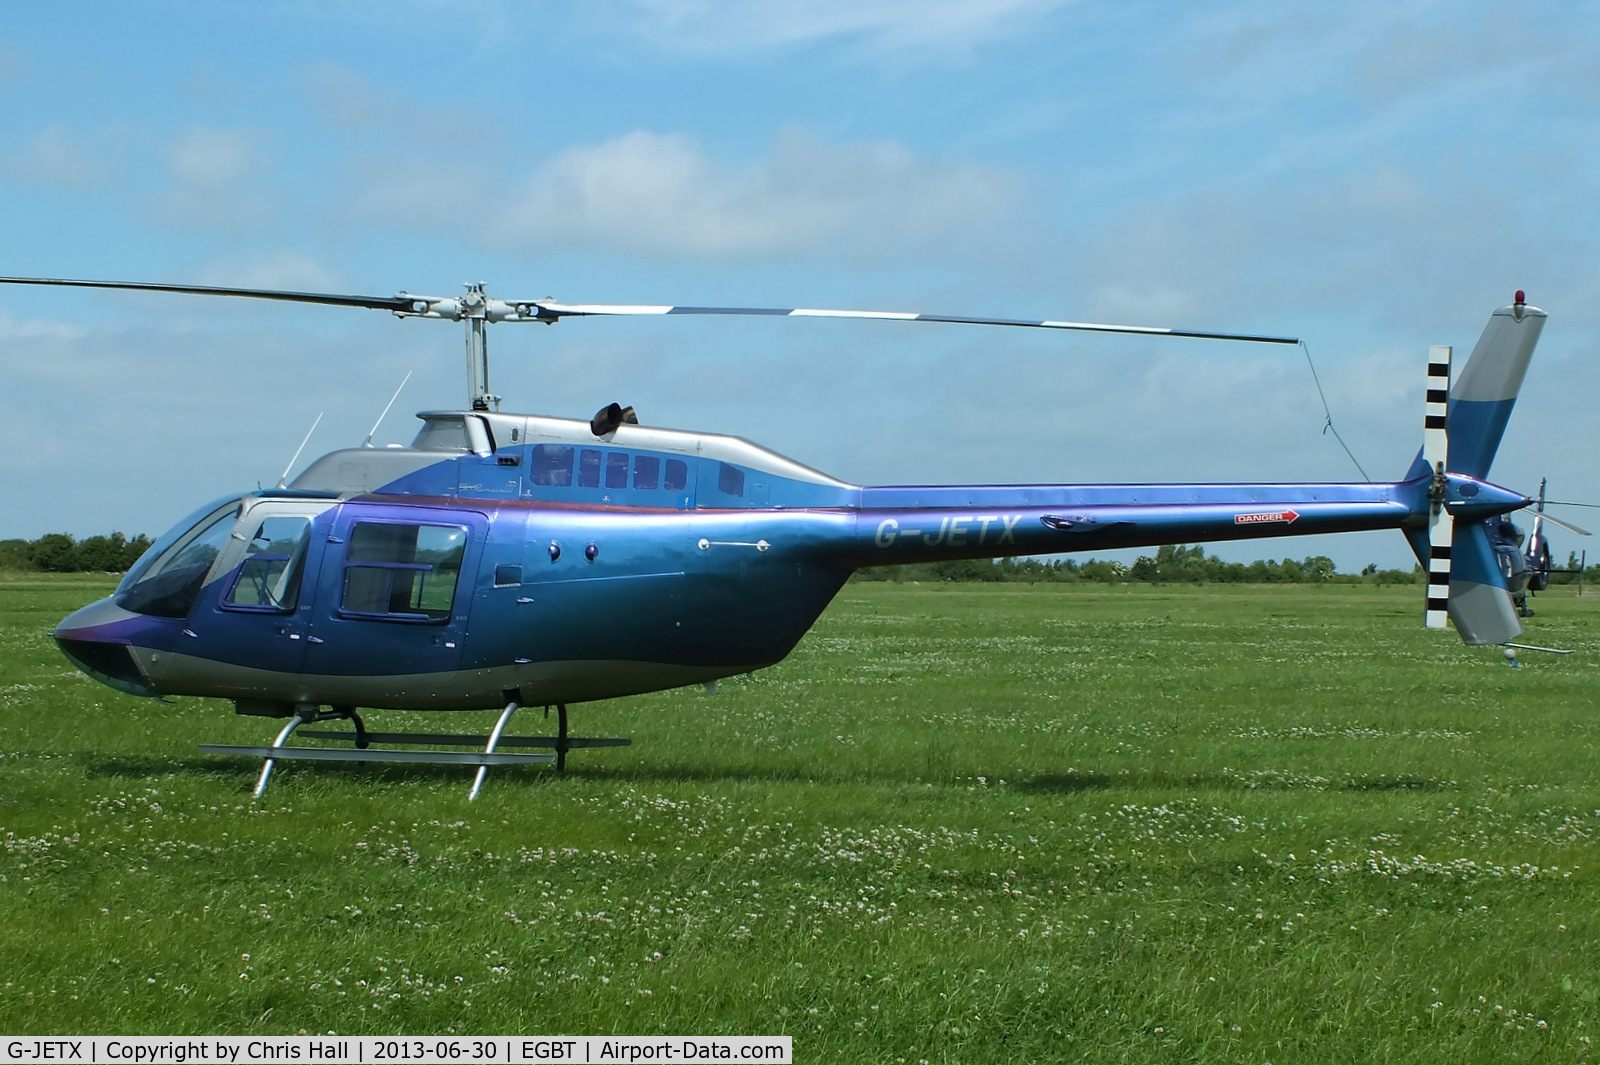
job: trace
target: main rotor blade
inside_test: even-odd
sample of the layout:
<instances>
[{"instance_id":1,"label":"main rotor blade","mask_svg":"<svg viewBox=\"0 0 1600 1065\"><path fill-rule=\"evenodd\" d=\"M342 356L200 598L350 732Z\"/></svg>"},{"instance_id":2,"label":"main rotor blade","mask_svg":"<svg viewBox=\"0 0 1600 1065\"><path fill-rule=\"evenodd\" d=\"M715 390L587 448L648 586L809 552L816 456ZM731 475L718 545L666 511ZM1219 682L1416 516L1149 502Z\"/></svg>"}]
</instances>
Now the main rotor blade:
<instances>
[{"instance_id":1,"label":"main rotor blade","mask_svg":"<svg viewBox=\"0 0 1600 1065\"><path fill-rule=\"evenodd\" d=\"M1214 331L1058 320L1029 320L907 312L809 308L764 308L602 304L563 304L546 300L492 300L483 305L490 320L552 322L566 317L668 315L774 316L907 321L1177 337L1294 345L1299 338ZM33 285L239 297L382 310L408 315L462 318L465 301L400 293L394 296L353 295L236 287L50 278L0 277L0 284Z\"/></svg>"},{"instance_id":2,"label":"main rotor blade","mask_svg":"<svg viewBox=\"0 0 1600 1065\"><path fill-rule=\"evenodd\" d=\"M776 316L907 321L1182 337L1294 345L1299 343L1298 338L1199 330L1054 320L1030 320L890 311L803 308L765 308L646 305L566 304L545 301L514 301L512 305L537 307L539 319L549 320L565 317L599 316L686 315Z\"/></svg>"},{"instance_id":3,"label":"main rotor blade","mask_svg":"<svg viewBox=\"0 0 1600 1065\"><path fill-rule=\"evenodd\" d=\"M127 282L48 278L0 277L0 283L82 288L167 292L204 295L241 297L395 311L411 311L418 302L418 297L400 295L388 297L331 294L281 290L141 282Z\"/></svg>"}]
</instances>

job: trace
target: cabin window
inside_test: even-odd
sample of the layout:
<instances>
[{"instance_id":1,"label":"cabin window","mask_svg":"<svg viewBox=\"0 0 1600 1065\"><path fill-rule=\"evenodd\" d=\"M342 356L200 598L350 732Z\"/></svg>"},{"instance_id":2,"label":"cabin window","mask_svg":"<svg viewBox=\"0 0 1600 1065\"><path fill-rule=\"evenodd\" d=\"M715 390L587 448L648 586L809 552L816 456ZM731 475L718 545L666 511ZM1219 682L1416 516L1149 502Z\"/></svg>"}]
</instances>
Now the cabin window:
<instances>
[{"instance_id":1,"label":"cabin window","mask_svg":"<svg viewBox=\"0 0 1600 1065\"><path fill-rule=\"evenodd\" d=\"M744 472L737 467L727 463L722 463L719 470L718 485L721 492L726 495L736 497L742 497L744 493Z\"/></svg>"},{"instance_id":2,"label":"cabin window","mask_svg":"<svg viewBox=\"0 0 1600 1065\"><path fill-rule=\"evenodd\" d=\"M443 622L449 618L469 533L463 527L357 522L350 533L341 604L342 612L363 616L399 620Z\"/></svg>"},{"instance_id":3,"label":"cabin window","mask_svg":"<svg viewBox=\"0 0 1600 1065\"><path fill-rule=\"evenodd\" d=\"M575 449L569 446L541 444L531 450L528 477L533 486L566 487L572 484L573 454Z\"/></svg>"},{"instance_id":4,"label":"cabin window","mask_svg":"<svg viewBox=\"0 0 1600 1065\"><path fill-rule=\"evenodd\" d=\"M199 521L191 530L181 537L130 587L116 597L116 604L132 612L175 618L185 617L198 597L206 577L233 528L240 509L239 503L234 501Z\"/></svg>"},{"instance_id":5,"label":"cabin window","mask_svg":"<svg viewBox=\"0 0 1600 1065\"><path fill-rule=\"evenodd\" d=\"M637 489L654 490L659 486L660 459L654 456L644 455L636 455L634 461L633 487Z\"/></svg>"},{"instance_id":6,"label":"cabin window","mask_svg":"<svg viewBox=\"0 0 1600 1065\"><path fill-rule=\"evenodd\" d=\"M676 459L668 459L665 463L663 486L666 490L677 491L686 487L688 470L687 464L684 460Z\"/></svg>"},{"instance_id":7,"label":"cabin window","mask_svg":"<svg viewBox=\"0 0 1600 1065\"><path fill-rule=\"evenodd\" d=\"M260 522L246 548L246 556L224 601L224 606L237 609L291 612L296 607L311 525L310 519L302 516L270 516Z\"/></svg>"},{"instance_id":8,"label":"cabin window","mask_svg":"<svg viewBox=\"0 0 1600 1065\"><path fill-rule=\"evenodd\" d=\"M588 488L594 488L599 487L601 478L601 451L592 449L584 449L579 452L578 467L578 486Z\"/></svg>"},{"instance_id":9,"label":"cabin window","mask_svg":"<svg viewBox=\"0 0 1600 1065\"><path fill-rule=\"evenodd\" d=\"M628 487L628 455L623 452L608 452L606 456L605 471L605 487L609 489L624 489Z\"/></svg>"},{"instance_id":10,"label":"cabin window","mask_svg":"<svg viewBox=\"0 0 1600 1065\"><path fill-rule=\"evenodd\" d=\"M494 572L494 586L498 588L503 587L519 586L522 582L522 566L518 564L496 564Z\"/></svg>"}]
</instances>

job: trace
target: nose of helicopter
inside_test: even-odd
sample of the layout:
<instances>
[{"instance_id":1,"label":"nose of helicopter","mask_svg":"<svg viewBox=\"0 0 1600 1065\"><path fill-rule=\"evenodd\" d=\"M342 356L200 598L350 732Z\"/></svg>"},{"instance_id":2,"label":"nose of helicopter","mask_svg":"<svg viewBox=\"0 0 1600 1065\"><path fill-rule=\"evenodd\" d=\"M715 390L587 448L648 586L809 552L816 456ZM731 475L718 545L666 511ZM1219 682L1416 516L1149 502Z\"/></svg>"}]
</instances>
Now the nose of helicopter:
<instances>
[{"instance_id":1,"label":"nose of helicopter","mask_svg":"<svg viewBox=\"0 0 1600 1065\"><path fill-rule=\"evenodd\" d=\"M113 689L137 696L153 697L157 694L139 668L131 650L128 630L144 619L119 607L110 599L103 599L77 610L57 625L52 635L65 656L82 672Z\"/></svg>"}]
</instances>

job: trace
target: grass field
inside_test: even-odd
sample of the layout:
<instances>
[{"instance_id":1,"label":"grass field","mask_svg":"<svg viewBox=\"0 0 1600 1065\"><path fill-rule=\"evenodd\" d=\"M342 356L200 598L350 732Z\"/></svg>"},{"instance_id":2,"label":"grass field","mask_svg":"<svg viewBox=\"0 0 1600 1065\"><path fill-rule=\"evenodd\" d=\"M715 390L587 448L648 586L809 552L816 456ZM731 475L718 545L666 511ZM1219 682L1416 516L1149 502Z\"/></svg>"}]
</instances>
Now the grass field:
<instances>
[{"instance_id":1,"label":"grass field","mask_svg":"<svg viewBox=\"0 0 1600 1065\"><path fill-rule=\"evenodd\" d=\"M469 771L283 765L263 802L248 800L258 765L196 754L195 741L266 742L275 723L234 717L224 702L126 699L72 672L46 635L54 621L110 587L94 578L0 578L0 1033L790 1033L798 1061L1586 1061L1600 1020L1600 744L1600 596L1541 595L1531 641L1578 649L1569 658L1524 654L1524 669L1420 627L1420 587L848 586L789 661L721 686L574 708L576 733L635 737L632 749L576 753L564 780L545 769L496 770L468 806ZM417 716L372 714L370 726L416 728ZM490 714L419 724L490 726ZM529 711L519 731L545 728Z\"/></svg>"}]
</instances>

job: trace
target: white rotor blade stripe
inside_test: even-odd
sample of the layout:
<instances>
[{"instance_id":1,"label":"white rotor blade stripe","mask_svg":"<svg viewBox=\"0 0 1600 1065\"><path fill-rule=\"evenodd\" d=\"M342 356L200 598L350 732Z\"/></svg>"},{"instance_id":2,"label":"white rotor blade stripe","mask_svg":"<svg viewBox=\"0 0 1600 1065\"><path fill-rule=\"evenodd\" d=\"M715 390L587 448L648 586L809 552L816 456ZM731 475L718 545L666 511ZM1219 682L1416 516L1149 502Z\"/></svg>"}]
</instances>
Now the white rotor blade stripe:
<instances>
[{"instance_id":1,"label":"white rotor blade stripe","mask_svg":"<svg viewBox=\"0 0 1600 1065\"><path fill-rule=\"evenodd\" d=\"M543 319L573 316L638 315L708 315L823 318L909 321L1166 336L1297 345L1297 338L1223 332L1060 320L1030 320L890 311L811 308L758 308L640 305L564 304L547 301L507 301L515 305L537 307Z\"/></svg>"}]
</instances>

